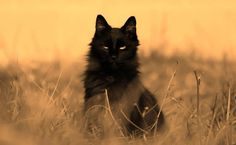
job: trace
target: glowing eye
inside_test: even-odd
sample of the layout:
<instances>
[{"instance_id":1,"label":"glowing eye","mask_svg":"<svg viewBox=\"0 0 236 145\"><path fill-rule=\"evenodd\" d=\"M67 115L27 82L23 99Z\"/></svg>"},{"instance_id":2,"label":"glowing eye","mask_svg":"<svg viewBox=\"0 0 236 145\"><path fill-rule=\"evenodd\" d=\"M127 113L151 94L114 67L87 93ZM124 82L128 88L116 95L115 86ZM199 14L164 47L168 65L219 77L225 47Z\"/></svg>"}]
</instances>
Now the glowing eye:
<instances>
[{"instance_id":1,"label":"glowing eye","mask_svg":"<svg viewBox=\"0 0 236 145\"><path fill-rule=\"evenodd\" d=\"M106 46L102 47L107 50L108 49L110 49Z\"/></svg>"},{"instance_id":2,"label":"glowing eye","mask_svg":"<svg viewBox=\"0 0 236 145\"><path fill-rule=\"evenodd\" d=\"M120 50L125 50L126 48L126 46L122 46L124 47L120 47Z\"/></svg>"}]
</instances>

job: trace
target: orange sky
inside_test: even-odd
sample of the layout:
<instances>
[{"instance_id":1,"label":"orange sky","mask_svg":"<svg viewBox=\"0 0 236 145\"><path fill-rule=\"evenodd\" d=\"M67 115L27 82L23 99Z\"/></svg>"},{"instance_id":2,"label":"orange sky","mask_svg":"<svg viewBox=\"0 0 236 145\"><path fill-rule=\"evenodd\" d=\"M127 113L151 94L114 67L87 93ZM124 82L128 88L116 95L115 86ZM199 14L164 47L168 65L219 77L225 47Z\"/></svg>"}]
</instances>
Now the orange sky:
<instances>
[{"instance_id":1,"label":"orange sky","mask_svg":"<svg viewBox=\"0 0 236 145\"><path fill-rule=\"evenodd\" d=\"M137 27L141 45L139 48L147 54L154 48L165 53L170 54L177 51L188 53L194 48L201 56L215 58L221 58L224 53L228 53L229 57L234 58L236 54L236 0L197 0L161 0L157 1L153 0L138 1L110 0L95 1L89 0L72 0L68 1L62 0L23 0L19 1L15 0L0 0L0 58L1 62L11 59L28 60L36 59L37 60L50 60L58 57L62 59L78 59L86 52L90 41L94 31L95 19L97 14L103 14L112 26L120 27L130 15L135 15L137 19ZM167 44L165 48L159 47L163 44Z\"/></svg>"}]
</instances>

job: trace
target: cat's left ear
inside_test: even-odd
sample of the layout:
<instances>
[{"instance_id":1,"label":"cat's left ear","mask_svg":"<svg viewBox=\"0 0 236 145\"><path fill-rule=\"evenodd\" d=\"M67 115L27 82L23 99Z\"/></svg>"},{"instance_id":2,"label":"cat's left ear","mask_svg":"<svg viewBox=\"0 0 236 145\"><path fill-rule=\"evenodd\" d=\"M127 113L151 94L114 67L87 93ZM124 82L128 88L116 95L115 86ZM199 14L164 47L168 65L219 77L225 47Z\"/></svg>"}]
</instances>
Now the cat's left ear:
<instances>
[{"instance_id":1,"label":"cat's left ear","mask_svg":"<svg viewBox=\"0 0 236 145\"><path fill-rule=\"evenodd\" d=\"M101 15L97 15L96 22L96 32L100 32L104 30L109 29L111 28L109 24L107 22L105 18Z\"/></svg>"},{"instance_id":2,"label":"cat's left ear","mask_svg":"<svg viewBox=\"0 0 236 145\"><path fill-rule=\"evenodd\" d=\"M130 16L132 17L129 17L127 21L125 23L121 28L122 31L132 34L136 34L136 18L134 16Z\"/></svg>"}]
</instances>

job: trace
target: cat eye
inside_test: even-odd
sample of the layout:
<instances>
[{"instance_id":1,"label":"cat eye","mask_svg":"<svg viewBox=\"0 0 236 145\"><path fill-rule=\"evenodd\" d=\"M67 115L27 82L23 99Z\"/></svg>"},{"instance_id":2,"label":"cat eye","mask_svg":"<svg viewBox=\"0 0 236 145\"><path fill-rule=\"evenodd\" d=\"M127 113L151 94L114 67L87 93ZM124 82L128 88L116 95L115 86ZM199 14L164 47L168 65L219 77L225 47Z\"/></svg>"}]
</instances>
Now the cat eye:
<instances>
[{"instance_id":1,"label":"cat eye","mask_svg":"<svg viewBox=\"0 0 236 145\"><path fill-rule=\"evenodd\" d=\"M126 46L121 47L118 49L122 50L125 50L126 48Z\"/></svg>"},{"instance_id":2,"label":"cat eye","mask_svg":"<svg viewBox=\"0 0 236 145\"><path fill-rule=\"evenodd\" d=\"M103 47L104 49L108 50L109 48L110 47L104 46Z\"/></svg>"}]
</instances>

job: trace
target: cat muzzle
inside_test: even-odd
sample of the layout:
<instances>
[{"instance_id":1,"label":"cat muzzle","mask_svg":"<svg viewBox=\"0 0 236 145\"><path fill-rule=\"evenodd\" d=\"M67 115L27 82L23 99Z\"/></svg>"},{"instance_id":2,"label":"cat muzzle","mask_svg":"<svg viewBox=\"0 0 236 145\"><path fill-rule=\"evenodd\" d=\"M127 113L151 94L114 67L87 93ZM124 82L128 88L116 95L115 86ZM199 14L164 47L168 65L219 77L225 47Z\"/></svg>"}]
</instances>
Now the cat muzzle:
<instances>
[{"instance_id":1,"label":"cat muzzle","mask_svg":"<svg viewBox=\"0 0 236 145\"><path fill-rule=\"evenodd\" d=\"M114 61L117 57L116 55L112 55L111 57Z\"/></svg>"}]
</instances>

